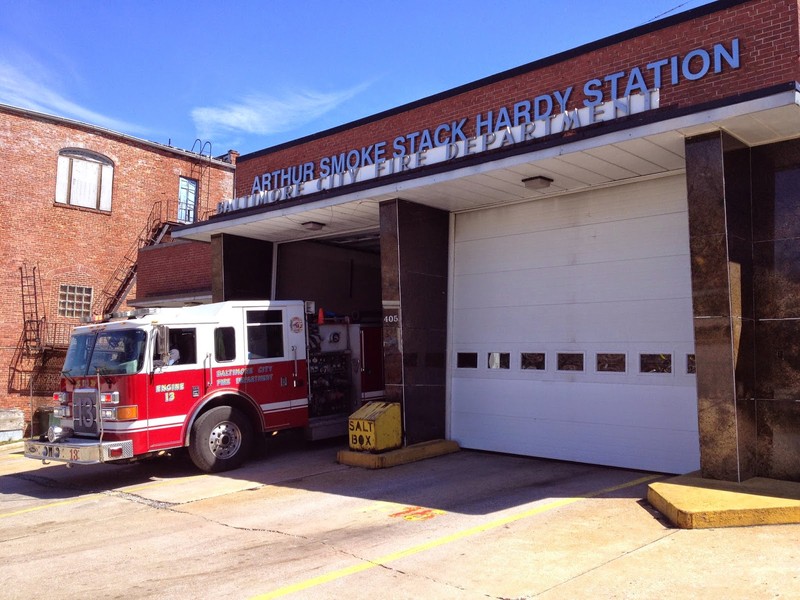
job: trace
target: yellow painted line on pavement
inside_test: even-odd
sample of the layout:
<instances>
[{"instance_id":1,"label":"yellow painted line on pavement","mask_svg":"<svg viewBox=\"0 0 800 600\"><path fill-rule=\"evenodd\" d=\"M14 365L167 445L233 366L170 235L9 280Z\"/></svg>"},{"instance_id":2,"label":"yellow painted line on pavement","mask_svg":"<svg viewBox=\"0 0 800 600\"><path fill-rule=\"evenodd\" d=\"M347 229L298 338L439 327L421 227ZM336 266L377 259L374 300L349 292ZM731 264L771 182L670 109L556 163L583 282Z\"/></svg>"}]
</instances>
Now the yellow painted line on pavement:
<instances>
[{"instance_id":1,"label":"yellow painted line on pavement","mask_svg":"<svg viewBox=\"0 0 800 600\"><path fill-rule=\"evenodd\" d=\"M660 475L652 475L643 477L618 485L587 493L579 496L555 500L522 512L511 515L432 540L426 543L380 557L372 561L367 561L284 587L262 595L255 596L252 600L268 600L281 597L317 586L361 572L416 554L441 546L533 516L586 499L595 497L658 479Z\"/></svg>"},{"instance_id":2,"label":"yellow painted line on pavement","mask_svg":"<svg viewBox=\"0 0 800 600\"><path fill-rule=\"evenodd\" d=\"M0 519L57 507L89 501L101 496L108 495L101 493L94 493L72 499L49 503L16 511L5 513L0 513ZM124 493L131 493L172 483L179 483L183 480L177 479L172 480L158 480L147 483L117 489L108 491L114 491ZM195 476L199 478L205 476Z\"/></svg>"},{"instance_id":3,"label":"yellow painted line on pavement","mask_svg":"<svg viewBox=\"0 0 800 600\"><path fill-rule=\"evenodd\" d=\"M94 498L101 496L101 494L94 493L89 495L73 499L50 503L38 506L0 514L0 518L4 518L16 516L45 509L58 507L88 501Z\"/></svg>"}]
</instances>

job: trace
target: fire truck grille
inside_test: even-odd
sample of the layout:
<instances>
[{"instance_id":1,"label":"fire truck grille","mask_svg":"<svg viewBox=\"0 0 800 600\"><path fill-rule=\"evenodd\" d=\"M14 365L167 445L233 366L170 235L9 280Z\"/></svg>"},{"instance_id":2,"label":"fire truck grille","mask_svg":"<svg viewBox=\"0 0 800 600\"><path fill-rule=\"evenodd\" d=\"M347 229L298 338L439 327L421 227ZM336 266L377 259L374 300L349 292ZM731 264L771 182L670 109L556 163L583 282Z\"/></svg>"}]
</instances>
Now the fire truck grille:
<instances>
[{"instance_id":1,"label":"fire truck grille","mask_svg":"<svg viewBox=\"0 0 800 600\"><path fill-rule=\"evenodd\" d=\"M73 399L73 408L74 430L76 434L95 435L99 433L97 417L98 413L97 402L98 404L98 396L94 390L85 392L75 392Z\"/></svg>"}]
</instances>

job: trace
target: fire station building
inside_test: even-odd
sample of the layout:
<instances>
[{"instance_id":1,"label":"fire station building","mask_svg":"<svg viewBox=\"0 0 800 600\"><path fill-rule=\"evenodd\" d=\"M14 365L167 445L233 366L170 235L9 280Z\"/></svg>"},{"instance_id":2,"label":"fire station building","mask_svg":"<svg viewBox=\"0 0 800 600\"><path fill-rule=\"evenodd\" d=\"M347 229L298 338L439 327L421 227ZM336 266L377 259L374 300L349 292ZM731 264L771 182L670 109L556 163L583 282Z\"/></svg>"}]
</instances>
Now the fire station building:
<instances>
[{"instance_id":1,"label":"fire station building","mask_svg":"<svg viewBox=\"0 0 800 600\"><path fill-rule=\"evenodd\" d=\"M177 229L174 236L210 245L212 297L217 300L257 297L313 299L326 311L358 321L377 318L382 324L386 398L401 402L406 444L447 437L468 448L677 473L701 469L705 477L736 480L757 476L800 480L800 65L799 3L792 0L722 0L339 127L238 158L234 198L219 203L213 218Z\"/></svg>"}]
</instances>

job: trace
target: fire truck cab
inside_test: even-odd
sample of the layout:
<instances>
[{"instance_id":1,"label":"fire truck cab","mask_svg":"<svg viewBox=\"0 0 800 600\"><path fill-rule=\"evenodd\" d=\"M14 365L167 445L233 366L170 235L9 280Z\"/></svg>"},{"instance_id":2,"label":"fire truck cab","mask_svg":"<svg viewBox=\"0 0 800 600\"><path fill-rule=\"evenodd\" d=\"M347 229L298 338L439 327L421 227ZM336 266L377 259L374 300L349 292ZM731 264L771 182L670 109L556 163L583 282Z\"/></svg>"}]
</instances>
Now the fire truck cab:
<instances>
[{"instance_id":1,"label":"fire truck cab","mask_svg":"<svg viewBox=\"0 0 800 600\"><path fill-rule=\"evenodd\" d=\"M300 301L233 301L188 307L138 310L74 329L63 368L59 393L54 394L54 420L46 435L26 440L25 455L31 458L85 464L135 459L186 446L193 463L204 472L215 472L236 468L245 460L258 435L286 429L308 427L313 420L351 411L352 403L348 385L352 368L348 325L317 323L313 304ZM341 433L334 427L331 434Z\"/></svg>"}]
</instances>

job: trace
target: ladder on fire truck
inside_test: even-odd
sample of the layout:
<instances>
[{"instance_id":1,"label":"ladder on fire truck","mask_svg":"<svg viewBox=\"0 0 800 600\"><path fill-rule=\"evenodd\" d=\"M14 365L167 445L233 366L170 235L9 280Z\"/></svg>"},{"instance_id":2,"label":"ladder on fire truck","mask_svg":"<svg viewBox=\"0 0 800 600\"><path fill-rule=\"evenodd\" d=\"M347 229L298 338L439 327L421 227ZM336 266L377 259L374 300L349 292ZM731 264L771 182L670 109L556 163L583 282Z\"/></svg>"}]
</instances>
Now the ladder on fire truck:
<instances>
[{"instance_id":1,"label":"ladder on fire truck","mask_svg":"<svg viewBox=\"0 0 800 600\"><path fill-rule=\"evenodd\" d=\"M92 312L96 315L102 315L115 311L126 296L136 276L138 253L140 249L157 244L162 240L172 226L172 222L162 220L162 204L160 200L153 205L146 223L117 266L94 302Z\"/></svg>"}]
</instances>

